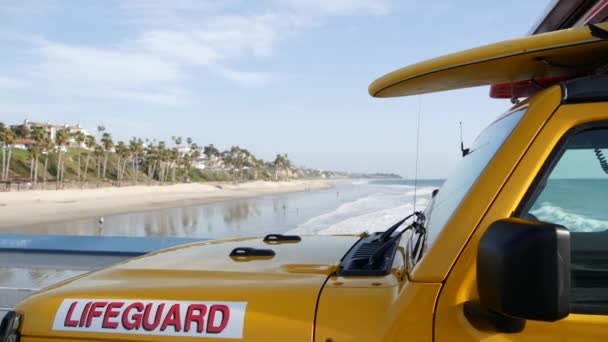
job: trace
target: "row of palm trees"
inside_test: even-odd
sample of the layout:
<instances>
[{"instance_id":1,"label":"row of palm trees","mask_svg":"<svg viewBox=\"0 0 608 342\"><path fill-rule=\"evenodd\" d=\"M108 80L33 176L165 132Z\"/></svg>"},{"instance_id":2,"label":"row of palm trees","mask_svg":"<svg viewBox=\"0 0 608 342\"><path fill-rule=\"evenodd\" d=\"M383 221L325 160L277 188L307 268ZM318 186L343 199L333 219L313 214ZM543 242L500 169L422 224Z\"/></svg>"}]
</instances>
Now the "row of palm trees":
<instances>
[{"instance_id":1,"label":"row of palm trees","mask_svg":"<svg viewBox=\"0 0 608 342\"><path fill-rule=\"evenodd\" d=\"M274 172L273 179L278 180L288 178L293 167L286 154L276 156L274 162L266 163L245 149L234 145L228 150L221 152L212 144L201 147L190 138L172 137L173 146L169 147L164 141L144 140L135 137L127 142L122 141L114 142L111 135L104 126L97 126L99 141L92 135L87 135L79 130L71 132L67 129L58 129L52 139L46 128L35 127L29 132L25 126L7 128L4 124L0 123L0 143L2 147L2 167L0 174L0 180L8 181L13 146L18 138L30 139L34 142L28 145L30 164L30 178L35 186L40 179L38 174L40 161L43 161L42 181L46 184L49 168L49 158L56 157L55 181L58 188L63 187L65 180L66 156L73 159L74 152L70 154L69 145L75 145L76 167L72 181L84 186L91 177L87 177L91 168L95 167L94 178L98 184L102 181L111 181L119 186L129 179L132 184L155 181L161 184L180 181L189 181L194 164L199 162L203 155L207 161L219 161L222 172L228 172L233 180L257 179L263 173L267 176ZM109 162L112 155L115 161L112 180L108 178Z\"/></svg>"}]
</instances>

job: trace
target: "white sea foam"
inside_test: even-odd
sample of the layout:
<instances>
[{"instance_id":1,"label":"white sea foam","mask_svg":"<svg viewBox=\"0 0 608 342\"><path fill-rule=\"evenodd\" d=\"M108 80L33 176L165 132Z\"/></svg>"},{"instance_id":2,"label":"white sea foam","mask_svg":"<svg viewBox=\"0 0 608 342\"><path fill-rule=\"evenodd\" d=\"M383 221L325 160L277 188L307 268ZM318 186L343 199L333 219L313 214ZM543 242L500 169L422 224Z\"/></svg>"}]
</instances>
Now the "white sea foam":
<instances>
[{"instance_id":1,"label":"white sea foam","mask_svg":"<svg viewBox=\"0 0 608 342\"><path fill-rule=\"evenodd\" d=\"M312 218L291 231L290 233L303 235L318 234L357 234L366 231L371 232L385 229L413 211L413 188L405 191L380 192L343 204L333 211ZM422 210L428 203L433 187L425 187L417 190L416 210ZM401 186L401 190L405 190L406 186Z\"/></svg>"},{"instance_id":2,"label":"white sea foam","mask_svg":"<svg viewBox=\"0 0 608 342\"><path fill-rule=\"evenodd\" d=\"M596 232L608 230L608 221L595 219L576 214L554 205L548 202L543 202L538 209L532 210L531 213L536 216L539 220L561 224L572 231L579 232Z\"/></svg>"}]
</instances>

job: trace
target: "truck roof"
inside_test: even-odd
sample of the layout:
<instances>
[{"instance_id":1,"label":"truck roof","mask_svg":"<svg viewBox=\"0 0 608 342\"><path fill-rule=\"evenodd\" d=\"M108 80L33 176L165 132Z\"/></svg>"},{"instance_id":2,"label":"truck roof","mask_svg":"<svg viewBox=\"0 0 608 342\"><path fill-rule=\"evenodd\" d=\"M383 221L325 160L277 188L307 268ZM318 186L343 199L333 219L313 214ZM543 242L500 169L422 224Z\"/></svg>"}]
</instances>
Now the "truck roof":
<instances>
[{"instance_id":1,"label":"truck roof","mask_svg":"<svg viewBox=\"0 0 608 342\"><path fill-rule=\"evenodd\" d=\"M604 22L608 17L608 1L604 0L554 0L548 6L543 14L533 26L530 32L531 35L549 32L574 27L579 27L591 23L597 23Z\"/></svg>"}]
</instances>

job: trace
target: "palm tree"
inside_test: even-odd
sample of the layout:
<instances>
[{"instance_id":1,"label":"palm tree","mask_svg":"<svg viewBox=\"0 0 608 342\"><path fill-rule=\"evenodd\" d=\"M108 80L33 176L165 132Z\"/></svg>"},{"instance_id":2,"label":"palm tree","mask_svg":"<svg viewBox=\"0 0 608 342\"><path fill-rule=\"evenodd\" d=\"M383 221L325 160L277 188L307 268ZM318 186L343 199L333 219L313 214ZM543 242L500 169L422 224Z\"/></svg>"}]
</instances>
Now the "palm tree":
<instances>
[{"instance_id":1,"label":"palm tree","mask_svg":"<svg viewBox=\"0 0 608 342\"><path fill-rule=\"evenodd\" d=\"M176 179L176 175L175 173L180 161L178 160L180 159L177 147L176 148L169 150L169 157L170 165L172 173L172 184L175 183Z\"/></svg>"},{"instance_id":2,"label":"palm tree","mask_svg":"<svg viewBox=\"0 0 608 342\"><path fill-rule=\"evenodd\" d=\"M98 133L102 134L102 133L106 131L106 130L105 126L101 125L97 126L97 129Z\"/></svg>"},{"instance_id":3,"label":"palm tree","mask_svg":"<svg viewBox=\"0 0 608 342\"><path fill-rule=\"evenodd\" d=\"M228 164L231 164L234 169L234 176L236 181L242 181L244 171L246 167L249 168L252 154L249 151L238 146L232 146L229 152L229 157L227 157L225 162Z\"/></svg>"},{"instance_id":4,"label":"palm tree","mask_svg":"<svg viewBox=\"0 0 608 342\"><path fill-rule=\"evenodd\" d=\"M6 165L5 164L5 151L4 138L6 127L6 125L2 122L0 122L0 141L2 152L2 163L0 171L0 180L3 180L4 170Z\"/></svg>"},{"instance_id":5,"label":"palm tree","mask_svg":"<svg viewBox=\"0 0 608 342\"><path fill-rule=\"evenodd\" d=\"M252 157L251 165L253 169L253 179L256 180L258 179L258 174L260 170L263 170L265 164L263 160L262 159L258 159L253 156Z\"/></svg>"},{"instance_id":6,"label":"palm tree","mask_svg":"<svg viewBox=\"0 0 608 342\"><path fill-rule=\"evenodd\" d=\"M133 172L132 176L134 181L134 184L137 185L137 181L138 177L137 176L139 168L139 157L143 151L143 141L141 138L137 138L133 137L129 142L129 149L131 154L132 160L132 166Z\"/></svg>"},{"instance_id":7,"label":"palm tree","mask_svg":"<svg viewBox=\"0 0 608 342\"><path fill-rule=\"evenodd\" d=\"M163 178L163 183L167 182L168 175L171 168L172 151L170 148L166 148L161 151L161 159L163 162L164 167Z\"/></svg>"},{"instance_id":8,"label":"palm tree","mask_svg":"<svg viewBox=\"0 0 608 342\"><path fill-rule=\"evenodd\" d=\"M291 162L289 161L288 156L287 154L281 155L282 154L277 154L273 163L275 170L275 180L279 180L278 176L279 172L284 175L283 179L286 179L288 175L288 171L291 166Z\"/></svg>"},{"instance_id":9,"label":"palm tree","mask_svg":"<svg viewBox=\"0 0 608 342\"><path fill-rule=\"evenodd\" d=\"M188 162L185 163L186 175L185 181L188 182L191 169L193 163L197 161L200 158L201 154L201 149L199 145L198 147L198 144L190 142L190 147L188 156L184 159Z\"/></svg>"},{"instance_id":10,"label":"palm tree","mask_svg":"<svg viewBox=\"0 0 608 342\"><path fill-rule=\"evenodd\" d=\"M85 186L84 185L88 171L89 162L90 158L90 152L96 145L95 137L91 135L87 135L85 138L85 145L87 148L85 167L84 172L82 176L82 182L81 186Z\"/></svg>"},{"instance_id":11,"label":"palm tree","mask_svg":"<svg viewBox=\"0 0 608 342\"><path fill-rule=\"evenodd\" d=\"M144 161L147 166L147 172L148 182L153 179L155 174L157 162L158 162L158 158L157 147L155 146L153 140L153 143L147 143L144 152Z\"/></svg>"},{"instance_id":12,"label":"palm tree","mask_svg":"<svg viewBox=\"0 0 608 342\"><path fill-rule=\"evenodd\" d=\"M55 145L54 141L47 136L45 136L41 142L40 146L41 146L42 153L45 154L44 172L43 179L43 183L45 188L46 188L48 169L48 162L50 153L55 149Z\"/></svg>"},{"instance_id":13,"label":"palm tree","mask_svg":"<svg viewBox=\"0 0 608 342\"><path fill-rule=\"evenodd\" d=\"M0 131L0 141L3 145L2 152L3 152L2 159L2 173L0 179L6 181L8 178L10 168L10 164L12 153L12 146L15 142L16 138L16 135L14 131L6 127L2 127ZM8 157L5 156L8 150Z\"/></svg>"},{"instance_id":14,"label":"palm tree","mask_svg":"<svg viewBox=\"0 0 608 342\"><path fill-rule=\"evenodd\" d=\"M176 167L178 167L180 163L180 155L179 151L181 146L180 146L182 142L182 137L177 137L173 136L172 138L176 146L174 148L171 154L172 158L172 183L175 183L175 171Z\"/></svg>"},{"instance_id":15,"label":"palm tree","mask_svg":"<svg viewBox=\"0 0 608 342\"><path fill-rule=\"evenodd\" d=\"M27 139L30 137L30 129L25 125L21 125L17 126L14 126L12 129L18 138Z\"/></svg>"},{"instance_id":16,"label":"palm tree","mask_svg":"<svg viewBox=\"0 0 608 342\"><path fill-rule=\"evenodd\" d=\"M10 129L6 130L7 133L5 139L5 143L8 150L8 154L5 173L4 180L8 180L8 175L9 177L11 159L12 155L13 145L14 145L16 140L16 136L15 131L14 131Z\"/></svg>"},{"instance_id":17,"label":"palm tree","mask_svg":"<svg viewBox=\"0 0 608 342\"><path fill-rule=\"evenodd\" d=\"M39 142L35 142L37 143L32 144L30 148L30 153L32 157L33 162L33 166L31 168L30 173L30 177L33 181L34 186L38 185L37 184L38 174L38 164L39 158L42 152L42 147Z\"/></svg>"},{"instance_id":18,"label":"palm tree","mask_svg":"<svg viewBox=\"0 0 608 342\"><path fill-rule=\"evenodd\" d=\"M81 178L81 160L82 146L85 142L86 138L86 135L81 131L77 131L72 133L72 137L77 144L78 146L78 168L77 175L79 181Z\"/></svg>"},{"instance_id":19,"label":"palm tree","mask_svg":"<svg viewBox=\"0 0 608 342\"><path fill-rule=\"evenodd\" d=\"M168 163L167 164L168 158L168 149L167 149L164 141L160 141L158 144L157 148L159 167L159 172L158 177L161 184L161 185L165 183L166 178Z\"/></svg>"},{"instance_id":20,"label":"palm tree","mask_svg":"<svg viewBox=\"0 0 608 342\"><path fill-rule=\"evenodd\" d=\"M69 132L65 129L61 129L56 132L55 137L55 143L57 147L58 153L58 158L57 171L56 175L58 188L63 186L63 179L64 169L63 160L62 156L64 147L67 150L66 146L69 140Z\"/></svg>"},{"instance_id":21,"label":"palm tree","mask_svg":"<svg viewBox=\"0 0 608 342\"><path fill-rule=\"evenodd\" d=\"M29 144L27 147L28 153L29 151L30 161L30 174L29 179L33 181L34 171L35 158L34 155L34 144Z\"/></svg>"},{"instance_id":22,"label":"palm tree","mask_svg":"<svg viewBox=\"0 0 608 342\"><path fill-rule=\"evenodd\" d=\"M100 135L99 138L101 147L104 147L102 146L103 144L102 140L103 138L103 134L106 130L106 127L102 125L98 125L97 127L97 131ZM98 184L97 184L99 187L100 174L99 169L100 171L100 167L102 164L100 160L101 159L97 159L97 165L98 175L97 180ZM96 151L94 149L94 155Z\"/></svg>"},{"instance_id":23,"label":"palm tree","mask_svg":"<svg viewBox=\"0 0 608 342\"><path fill-rule=\"evenodd\" d=\"M104 150L102 146L97 144L96 144L93 149L93 153L96 159L97 182L97 187L99 184L101 176L102 161L104 154Z\"/></svg>"},{"instance_id":24,"label":"palm tree","mask_svg":"<svg viewBox=\"0 0 608 342\"><path fill-rule=\"evenodd\" d=\"M107 167L108 155L114 144L110 134L106 132L105 131L102 135L101 142L101 146L103 147L104 151L103 170L102 174L102 178L105 179L106 177L106 171Z\"/></svg>"},{"instance_id":25,"label":"palm tree","mask_svg":"<svg viewBox=\"0 0 608 342\"><path fill-rule=\"evenodd\" d=\"M115 151L118 157L117 168L117 182L120 187L122 180L124 176L124 172L126 167L126 162L130 153L129 148L120 140L115 147Z\"/></svg>"},{"instance_id":26,"label":"palm tree","mask_svg":"<svg viewBox=\"0 0 608 342\"><path fill-rule=\"evenodd\" d=\"M34 169L35 169L33 177L34 187L37 183L39 164L39 157L44 151L43 141L47 137L47 133L45 129L41 127L35 127L32 132L31 136L34 141L34 143L31 148L31 152L34 159Z\"/></svg>"},{"instance_id":27,"label":"palm tree","mask_svg":"<svg viewBox=\"0 0 608 342\"><path fill-rule=\"evenodd\" d=\"M209 145L204 147L203 154L204 154L209 158L211 158L213 156L218 156L219 154L219 150L212 144Z\"/></svg>"}]
</instances>

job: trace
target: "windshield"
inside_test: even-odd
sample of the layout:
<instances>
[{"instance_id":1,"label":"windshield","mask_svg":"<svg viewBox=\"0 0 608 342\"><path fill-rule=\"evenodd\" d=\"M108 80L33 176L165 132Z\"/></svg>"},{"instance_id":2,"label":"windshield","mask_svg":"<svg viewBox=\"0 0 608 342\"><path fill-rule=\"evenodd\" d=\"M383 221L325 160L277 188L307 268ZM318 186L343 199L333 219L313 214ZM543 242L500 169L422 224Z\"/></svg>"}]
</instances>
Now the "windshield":
<instances>
[{"instance_id":1,"label":"windshield","mask_svg":"<svg viewBox=\"0 0 608 342\"><path fill-rule=\"evenodd\" d=\"M427 247L431 246L456 209L460 204L472 186L500 147L513 130L525 112L527 108L524 108L504 116L500 118L484 130L477 138L470 148L470 153L463 158L455 167L451 175L447 179L432 202L432 206L427 211Z\"/></svg>"}]
</instances>

